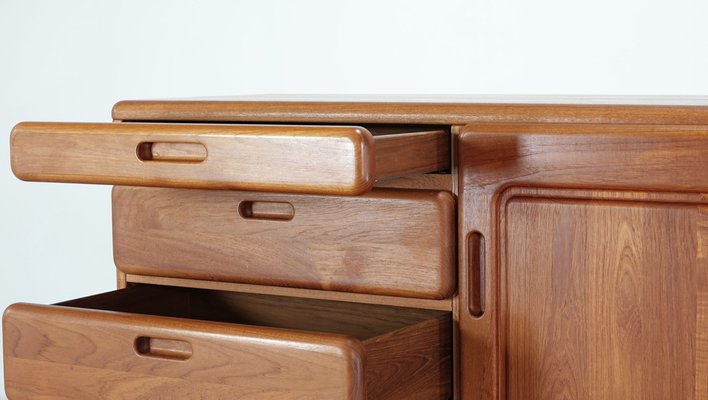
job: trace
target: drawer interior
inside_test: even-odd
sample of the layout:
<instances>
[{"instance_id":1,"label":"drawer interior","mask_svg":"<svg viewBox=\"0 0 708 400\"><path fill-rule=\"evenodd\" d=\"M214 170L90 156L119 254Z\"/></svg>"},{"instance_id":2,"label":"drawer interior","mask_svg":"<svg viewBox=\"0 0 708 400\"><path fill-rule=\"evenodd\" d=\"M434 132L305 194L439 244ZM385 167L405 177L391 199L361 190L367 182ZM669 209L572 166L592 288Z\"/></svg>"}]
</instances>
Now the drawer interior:
<instances>
[{"instance_id":1,"label":"drawer interior","mask_svg":"<svg viewBox=\"0 0 708 400\"><path fill-rule=\"evenodd\" d=\"M56 305L88 309L172 317L188 319L241 324L266 327L350 335L362 341L450 313L444 311L419 309L367 304L235 292L136 284L124 289L63 302Z\"/></svg>"}]
</instances>

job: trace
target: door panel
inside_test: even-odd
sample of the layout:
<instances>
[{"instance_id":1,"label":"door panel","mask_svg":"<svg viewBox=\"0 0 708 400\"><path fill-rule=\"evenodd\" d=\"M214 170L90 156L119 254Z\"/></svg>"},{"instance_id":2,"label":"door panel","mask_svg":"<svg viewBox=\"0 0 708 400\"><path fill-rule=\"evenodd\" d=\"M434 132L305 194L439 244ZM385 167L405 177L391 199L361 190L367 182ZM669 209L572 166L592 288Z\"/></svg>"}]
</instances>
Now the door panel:
<instances>
[{"instance_id":1,"label":"door panel","mask_svg":"<svg viewBox=\"0 0 708 400\"><path fill-rule=\"evenodd\" d=\"M506 321L507 394L509 399L646 399L691 398L694 390L694 360L693 341L699 334L696 323L696 311L699 296L708 294L708 289L701 280L708 270L707 259L699 253L698 224L708 222L707 214L695 205L630 202L514 198L507 203L504 215L506 223L502 230L506 260L502 262L503 287Z\"/></svg>"}]
</instances>

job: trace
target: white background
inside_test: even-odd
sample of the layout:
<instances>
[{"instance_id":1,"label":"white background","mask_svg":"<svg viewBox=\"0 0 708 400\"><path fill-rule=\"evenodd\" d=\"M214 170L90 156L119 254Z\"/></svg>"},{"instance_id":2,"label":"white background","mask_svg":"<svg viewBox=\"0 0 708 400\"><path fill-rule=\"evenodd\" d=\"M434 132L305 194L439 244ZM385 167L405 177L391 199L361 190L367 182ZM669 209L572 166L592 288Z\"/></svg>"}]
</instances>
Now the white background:
<instances>
[{"instance_id":1,"label":"white background","mask_svg":"<svg viewBox=\"0 0 708 400\"><path fill-rule=\"evenodd\" d=\"M75 1L0 0L0 309L19 301L50 303L113 289L115 284L111 245L109 187L21 182L12 176L9 164L8 136L14 123L24 120L75 121L109 121L111 105L121 99L205 96L268 93L573 94L708 95L708 4L703 0L609 0L577 1L568 0L366 1L184 1L168 0Z\"/></svg>"}]
</instances>

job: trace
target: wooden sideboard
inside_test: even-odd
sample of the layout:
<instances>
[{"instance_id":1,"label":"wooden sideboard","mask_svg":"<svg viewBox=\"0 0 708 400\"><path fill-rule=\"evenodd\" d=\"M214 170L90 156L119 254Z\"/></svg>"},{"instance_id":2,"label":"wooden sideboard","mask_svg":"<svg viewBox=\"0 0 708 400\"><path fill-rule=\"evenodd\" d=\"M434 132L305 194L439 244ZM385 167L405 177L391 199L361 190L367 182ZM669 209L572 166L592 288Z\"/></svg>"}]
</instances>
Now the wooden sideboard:
<instances>
[{"instance_id":1,"label":"wooden sideboard","mask_svg":"<svg viewBox=\"0 0 708 400\"><path fill-rule=\"evenodd\" d=\"M134 399L191 398L404 400L708 399L708 103L698 99L637 99L572 99L554 104L552 99L482 101L474 98L407 99L258 97L120 102L113 107L113 123L19 123L11 135L12 171L23 180L116 185L113 191L113 236L118 290L52 305L14 304L2 317L6 391L10 399Z\"/></svg>"}]
</instances>

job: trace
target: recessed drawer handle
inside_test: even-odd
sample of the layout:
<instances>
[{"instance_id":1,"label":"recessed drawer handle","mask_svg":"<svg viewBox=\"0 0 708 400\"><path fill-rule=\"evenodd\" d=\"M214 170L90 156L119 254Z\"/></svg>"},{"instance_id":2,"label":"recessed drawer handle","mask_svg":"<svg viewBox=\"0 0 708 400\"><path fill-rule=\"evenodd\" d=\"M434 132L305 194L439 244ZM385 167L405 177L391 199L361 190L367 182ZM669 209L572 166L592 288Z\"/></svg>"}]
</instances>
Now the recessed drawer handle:
<instances>
[{"instance_id":1,"label":"recessed drawer handle","mask_svg":"<svg viewBox=\"0 0 708 400\"><path fill-rule=\"evenodd\" d=\"M136 152L139 159L143 161L189 162L201 162L205 160L207 156L207 149L203 144L199 143L177 142L143 142L138 145Z\"/></svg>"},{"instance_id":2,"label":"recessed drawer handle","mask_svg":"<svg viewBox=\"0 0 708 400\"><path fill-rule=\"evenodd\" d=\"M137 354L145 357L158 358L170 360L184 361L189 359L192 355L192 347L190 343L179 340L156 338L145 336L141 336L135 339L134 347Z\"/></svg>"},{"instance_id":3,"label":"recessed drawer handle","mask_svg":"<svg viewBox=\"0 0 708 400\"><path fill-rule=\"evenodd\" d=\"M275 220L280 221L288 221L293 219L295 211L293 205L287 202L257 201L242 201L239 205L239 213L242 218L249 219Z\"/></svg>"}]
</instances>

